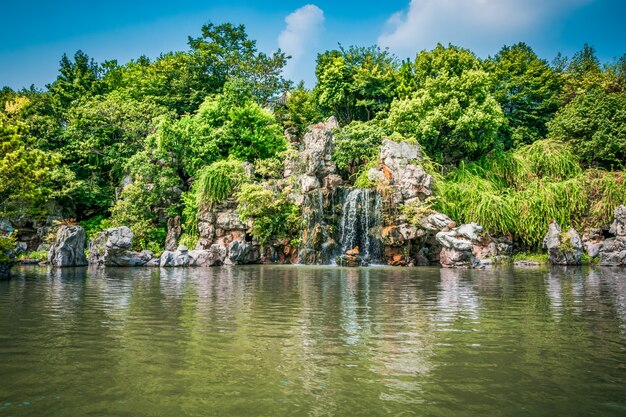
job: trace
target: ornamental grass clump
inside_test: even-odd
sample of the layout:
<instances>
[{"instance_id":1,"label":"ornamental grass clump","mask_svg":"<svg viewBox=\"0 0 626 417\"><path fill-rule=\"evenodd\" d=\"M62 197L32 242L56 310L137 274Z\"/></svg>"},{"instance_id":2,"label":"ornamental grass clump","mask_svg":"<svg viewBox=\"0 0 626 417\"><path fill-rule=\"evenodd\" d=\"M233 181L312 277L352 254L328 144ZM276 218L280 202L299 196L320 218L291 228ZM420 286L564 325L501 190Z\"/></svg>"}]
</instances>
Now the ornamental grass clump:
<instances>
[{"instance_id":1,"label":"ornamental grass clump","mask_svg":"<svg viewBox=\"0 0 626 417\"><path fill-rule=\"evenodd\" d=\"M198 178L194 186L196 199L198 206L202 206L206 204L212 206L228 197L235 188L246 180L245 170L242 162L234 158L215 162L208 166L201 169L199 173Z\"/></svg>"}]
</instances>

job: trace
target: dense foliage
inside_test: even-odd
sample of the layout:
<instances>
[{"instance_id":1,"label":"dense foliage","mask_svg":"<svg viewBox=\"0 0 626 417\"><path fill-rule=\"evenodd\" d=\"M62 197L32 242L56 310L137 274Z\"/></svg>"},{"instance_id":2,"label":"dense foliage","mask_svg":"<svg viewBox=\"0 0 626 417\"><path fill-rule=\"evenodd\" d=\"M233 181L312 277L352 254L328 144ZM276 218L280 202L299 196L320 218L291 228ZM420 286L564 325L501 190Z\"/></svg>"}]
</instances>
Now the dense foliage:
<instances>
[{"instance_id":1,"label":"dense foliage","mask_svg":"<svg viewBox=\"0 0 626 417\"><path fill-rule=\"evenodd\" d=\"M443 44L403 61L379 47L342 47L319 54L315 71L318 83L310 89L283 79L281 73L288 57L280 51L268 55L259 51L242 26L207 23L198 35L189 37L187 51L167 52L153 60L143 56L120 66L116 60L97 63L82 51L61 58L58 76L46 89L0 90L0 217L33 221L54 217L77 218L91 235L107 227L125 224L135 232L137 248L162 249L168 217L182 216L183 242L192 247L198 238L198 215L236 192L241 218L252 223L251 234L263 243L275 238L295 238L301 225L290 185L279 184L286 161L297 151L308 126L335 115L343 127L336 132L333 159L343 179L360 187L373 187L366 170L379 165L378 154L383 138L420 143L427 158L429 173L439 166L435 197L404 210L410 219L435 207L459 221L477 221L493 232L511 234L530 247L536 247L549 219L555 218L562 225L606 225L616 204L626 203L625 169L626 161L626 55L608 65L599 62L592 47L586 45L570 59L559 56L551 63L539 57L524 43L504 47L494 56L482 60L467 49Z\"/></svg>"}]
</instances>

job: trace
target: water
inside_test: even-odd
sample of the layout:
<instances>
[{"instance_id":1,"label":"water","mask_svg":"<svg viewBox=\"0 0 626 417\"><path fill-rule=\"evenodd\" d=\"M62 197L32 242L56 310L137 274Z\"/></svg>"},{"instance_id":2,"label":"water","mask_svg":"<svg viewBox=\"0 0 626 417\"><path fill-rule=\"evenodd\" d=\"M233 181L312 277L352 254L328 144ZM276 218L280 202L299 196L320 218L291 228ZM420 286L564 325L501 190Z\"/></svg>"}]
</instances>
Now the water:
<instances>
[{"instance_id":1,"label":"water","mask_svg":"<svg viewBox=\"0 0 626 417\"><path fill-rule=\"evenodd\" d=\"M342 253L355 248L359 248L360 256L368 262L376 261L380 261L382 257L382 252L380 242L380 228L382 220L382 201L381 196L377 192L366 189L353 189L348 193L343 206L341 222L341 237L340 242Z\"/></svg>"},{"instance_id":2,"label":"water","mask_svg":"<svg viewBox=\"0 0 626 417\"><path fill-rule=\"evenodd\" d=\"M368 268L352 269L324 267L244 266L200 269L108 269L102 272L77 269L16 268L14 280L0 283L0 416L509 416L626 416L626 273L625 269L445 270L434 268Z\"/></svg>"}]
</instances>

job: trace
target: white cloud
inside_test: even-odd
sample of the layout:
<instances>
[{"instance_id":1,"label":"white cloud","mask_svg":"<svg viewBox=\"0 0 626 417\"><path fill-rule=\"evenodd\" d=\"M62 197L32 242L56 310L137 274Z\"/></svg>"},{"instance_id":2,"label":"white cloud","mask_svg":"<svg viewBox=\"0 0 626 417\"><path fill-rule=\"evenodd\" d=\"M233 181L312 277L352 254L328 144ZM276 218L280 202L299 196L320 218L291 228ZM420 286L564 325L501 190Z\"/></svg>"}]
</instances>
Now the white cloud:
<instances>
[{"instance_id":1,"label":"white cloud","mask_svg":"<svg viewBox=\"0 0 626 417\"><path fill-rule=\"evenodd\" d=\"M505 41L509 43L526 40L547 20L560 13L564 13L592 0L411 0L407 11L396 12L387 19L386 28L378 39L378 44L383 47L388 47L396 53L414 53L419 50L433 48L438 41L444 44L450 43L473 49L477 47L500 47Z\"/></svg>"},{"instance_id":2,"label":"white cloud","mask_svg":"<svg viewBox=\"0 0 626 417\"><path fill-rule=\"evenodd\" d=\"M301 58L306 55L307 50L316 45L325 19L323 10L313 4L309 4L299 8L285 18L286 25L285 29L281 32L278 38L278 45L286 54L292 57L288 62L284 71L286 76L291 75Z\"/></svg>"}]
</instances>

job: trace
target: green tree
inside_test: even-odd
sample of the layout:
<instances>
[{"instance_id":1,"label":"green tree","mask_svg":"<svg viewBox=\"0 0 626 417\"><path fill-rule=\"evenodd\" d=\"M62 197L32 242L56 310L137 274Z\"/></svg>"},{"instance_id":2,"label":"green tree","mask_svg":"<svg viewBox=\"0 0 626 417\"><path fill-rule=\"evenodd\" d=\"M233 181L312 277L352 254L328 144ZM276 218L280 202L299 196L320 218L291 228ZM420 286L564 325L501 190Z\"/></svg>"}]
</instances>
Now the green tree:
<instances>
[{"instance_id":1,"label":"green tree","mask_svg":"<svg viewBox=\"0 0 626 417\"><path fill-rule=\"evenodd\" d=\"M59 161L59 156L55 153L44 152L33 147L33 140L24 135L24 127L20 124L10 124L4 115L0 113L0 216L12 217L18 214L27 215L36 215L37 209L41 208L50 192L47 184L56 165Z\"/></svg>"},{"instance_id":2,"label":"green tree","mask_svg":"<svg viewBox=\"0 0 626 417\"><path fill-rule=\"evenodd\" d=\"M235 26L229 23L217 25L209 23L202 27L202 33L200 37L194 38L190 37L188 42L194 56L199 62L207 77L208 91L212 93L219 92L228 80L235 78L243 80L249 85L257 102L263 104L271 97L281 92L286 84L280 74L286 62L287 57L279 50L270 55L258 52L256 46L256 41L248 38L244 25Z\"/></svg>"},{"instance_id":3,"label":"green tree","mask_svg":"<svg viewBox=\"0 0 626 417\"><path fill-rule=\"evenodd\" d=\"M100 66L86 54L79 50L74 54L73 61L69 59L67 55L63 54L60 63L59 74L54 82L47 86L48 90L54 98L57 111L62 114L66 109L70 108L75 101L91 95L102 93L102 87L99 81L102 74Z\"/></svg>"},{"instance_id":4,"label":"green tree","mask_svg":"<svg viewBox=\"0 0 626 417\"><path fill-rule=\"evenodd\" d=\"M497 133L505 121L502 110L491 92L492 82L488 73L481 69L479 61L468 51L454 47L444 48L440 45L431 52L421 52L416 59L415 74L417 89L409 98L396 100L392 103L388 119L389 128L402 134L415 137L426 150L427 154L439 162L447 164L455 163L463 159L475 159L495 148L497 144Z\"/></svg>"},{"instance_id":5,"label":"green tree","mask_svg":"<svg viewBox=\"0 0 626 417\"><path fill-rule=\"evenodd\" d=\"M592 90L576 97L573 101L559 111L553 120L548 124L549 132L549 137L571 143L574 151L581 159L588 166L612 169L624 169L626 165L626 93L607 93L597 90Z\"/></svg>"},{"instance_id":6,"label":"green tree","mask_svg":"<svg viewBox=\"0 0 626 417\"><path fill-rule=\"evenodd\" d=\"M547 130L546 124L553 116L560 104L561 85L558 75L545 60L539 59L529 46L523 43L519 43L512 46L505 46L496 55L485 62L486 70L494 77L494 95L503 110L507 122L502 129L503 136L502 140L506 147L517 147L528 144L545 137Z\"/></svg>"},{"instance_id":7,"label":"green tree","mask_svg":"<svg viewBox=\"0 0 626 417\"><path fill-rule=\"evenodd\" d=\"M326 115L335 115L339 121L346 124L353 120L367 121L375 117L378 113L386 111L396 94L398 64L396 58L387 51L374 46L370 47L358 47L352 46L347 49L341 48L337 50L328 51L318 55L316 68L317 84L315 89L319 106Z\"/></svg>"},{"instance_id":8,"label":"green tree","mask_svg":"<svg viewBox=\"0 0 626 417\"><path fill-rule=\"evenodd\" d=\"M119 186L126 173L125 165L129 159L138 152L147 149L146 138L157 130L159 117L168 114L166 109L150 101L138 101L125 98L115 92L110 94L89 98L70 110L61 148L63 156L63 163L71 172L71 182L67 184L68 190L64 193L67 204L71 204L82 212L94 208L99 214L109 207L114 197L115 188Z\"/></svg>"},{"instance_id":9,"label":"green tree","mask_svg":"<svg viewBox=\"0 0 626 417\"><path fill-rule=\"evenodd\" d=\"M193 177L199 169L215 161L231 156L244 161L253 162L257 159L271 158L285 149L286 143L280 126L270 111L263 109L253 100L253 96L246 84L234 80L224 86L224 93L208 97L194 116L184 117L177 121L164 123L157 136L159 146L182 164L182 177Z\"/></svg>"}]
</instances>

